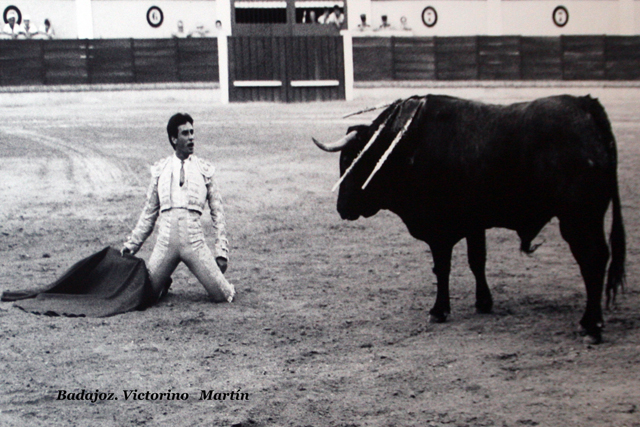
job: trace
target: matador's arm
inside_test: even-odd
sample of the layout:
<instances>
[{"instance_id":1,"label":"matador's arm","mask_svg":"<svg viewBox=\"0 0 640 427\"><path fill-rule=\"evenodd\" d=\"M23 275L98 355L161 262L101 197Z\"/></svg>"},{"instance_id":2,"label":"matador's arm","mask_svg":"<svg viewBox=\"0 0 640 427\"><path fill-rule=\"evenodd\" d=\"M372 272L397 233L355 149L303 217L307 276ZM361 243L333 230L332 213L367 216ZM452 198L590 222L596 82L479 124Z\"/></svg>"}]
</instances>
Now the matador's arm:
<instances>
[{"instance_id":1,"label":"matador's arm","mask_svg":"<svg viewBox=\"0 0 640 427\"><path fill-rule=\"evenodd\" d=\"M226 224L222 200L217 183L214 176L214 170L213 166L209 164L205 164L205 178L207 190L207 199L210 209L210 213L213 225L215 235L214 252L215 257L221 257L228 260L229 255L228 241L226 235Z\"/></svg>"},{"instance_id":2,"label":"matador's arm","mask_svg":"<svg viewBox=\"0 0 640 427\"><path fill-rule=\"evenodd\" d=\"M159 214L160 204L158 193L158 177L152 175L151 182L148 190L146 203L141 213L137 223L127 240L124 244L124 248L128 249L133 254L135 254L152 232Z\"/></svg>"}]
</instances>

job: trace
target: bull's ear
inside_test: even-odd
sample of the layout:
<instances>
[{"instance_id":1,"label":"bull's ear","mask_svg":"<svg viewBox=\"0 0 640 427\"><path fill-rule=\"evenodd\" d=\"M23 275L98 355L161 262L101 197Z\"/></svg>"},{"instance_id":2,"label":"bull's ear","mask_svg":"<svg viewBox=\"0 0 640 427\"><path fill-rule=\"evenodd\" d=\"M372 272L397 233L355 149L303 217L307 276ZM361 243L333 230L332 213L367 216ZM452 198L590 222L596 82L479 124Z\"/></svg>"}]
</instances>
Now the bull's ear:
<instances>
[{"instance_id":1,"label":"bull's ear","mask_svg":"<svg viewBox=\"0 0 640 427\"><path fill-rule=\"evenodd\" d=\"M364 125L357 125L353 126L350 126L346 132L347 134L353 131L356 131L361 133L361 134L370 126Z\"/></svg>"}]
</instances>

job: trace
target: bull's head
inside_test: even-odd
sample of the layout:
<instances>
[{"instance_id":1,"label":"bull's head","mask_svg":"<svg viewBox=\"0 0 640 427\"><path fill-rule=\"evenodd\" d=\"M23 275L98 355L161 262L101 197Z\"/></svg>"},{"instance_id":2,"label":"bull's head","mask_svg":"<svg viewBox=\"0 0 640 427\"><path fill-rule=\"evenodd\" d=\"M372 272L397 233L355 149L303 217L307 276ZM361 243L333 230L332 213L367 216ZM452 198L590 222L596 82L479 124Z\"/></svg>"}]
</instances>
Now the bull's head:
<instances>
[{"instance_id":1,"label":"bull's head","mask_svg":"<svg viewBox=\"0 0 640 427\"><path fill-rule=\"evenodd\" d=\"M355 220L362 216L368 217L377 213L380 208L375 206L372 195L365 189L361 189L367 177L367 173L371 171L371 161L361 162L359 158L365 153L363 151L373 133L370 126L361 125L349 128L345 137L333 143L325 144L313 139L314 143L321 149L328 152L340 152L340 179L338 183L340 187L338 196L337 209L343 219Z\"/></svg>"},{"instance_id":2,"label":"bull's head","mask_svg":"<svg viewBox=\"0 0 640 427\"><path fill-rule=\"evenodd\" d=\"M373 178L385 162L392 151L408 129L412 122L414 117L424 103L424 98L412 98L406 101L398 100L390 106L369 126L362 125L349 128L346 136L332 144L323 144L313 138L314 143L323 150L329 152L341 151L340 164L341 177L336 186L341 186L338 198L338 211L343 219L355 220L361 216L369 217L375 214L382 208L388 195L381 184L381 180L371 183Z\"/></svg>"}]
</instances>

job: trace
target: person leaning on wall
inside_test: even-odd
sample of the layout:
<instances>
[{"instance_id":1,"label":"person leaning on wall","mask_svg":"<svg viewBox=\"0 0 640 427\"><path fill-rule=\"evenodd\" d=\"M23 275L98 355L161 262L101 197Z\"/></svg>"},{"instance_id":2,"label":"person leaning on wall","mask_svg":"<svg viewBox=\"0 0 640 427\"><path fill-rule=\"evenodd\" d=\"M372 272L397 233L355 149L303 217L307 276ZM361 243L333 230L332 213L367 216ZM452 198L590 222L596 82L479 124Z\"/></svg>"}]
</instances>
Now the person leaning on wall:
<instances>
[{"instance_id":1,"label":"person leaning on wall","mask_svg":"<svg viewBox=\"0 0 640 427\"><path fill-rule=\"evenodd\" d=\"M33 23L32 22L31 18L29 15L25 15L23 19L23 25L24 33L19 35L18 38L22 38L31 39L39 33L38 27Z\"/></svg>"},{"instance_id":2,"label":"person leaning on wall","mask_svg":"<svg viewBox=\"0 0 640 427\"><path fill-rule=\"evenodd\" d=\"M2 38L7 39L15 39L22 35L24 36L25 32L24 28L21 24L17 23L16 16L11 14L7 19L8 22L3 26L2 31Z\"/></svg>"},{"instance_id":3,"label":"person leaning on wall","mask_svg":"<svg viewBox=\"0 0 640 427\"><path fill-rule=\"evenodd\" d=\"M178 20L180 21L177 21L177 27L176 31L172 33L172 37L177 38L183 38L187 37L187 35L184 30L184 25L182 20Z\"/></svg>"},{"instance_id":4,"label":"person leaning on wall","mask_svg":"<svg viewBox=\"0 0 640 427\"><path fill-rule=\"evenodd\" d=\"M341 11L338 5L334 5L332 12L329 14L324 23L330 25L335 25L340 30L344 22L344 15Z\"/></svg>"}]
</instances>

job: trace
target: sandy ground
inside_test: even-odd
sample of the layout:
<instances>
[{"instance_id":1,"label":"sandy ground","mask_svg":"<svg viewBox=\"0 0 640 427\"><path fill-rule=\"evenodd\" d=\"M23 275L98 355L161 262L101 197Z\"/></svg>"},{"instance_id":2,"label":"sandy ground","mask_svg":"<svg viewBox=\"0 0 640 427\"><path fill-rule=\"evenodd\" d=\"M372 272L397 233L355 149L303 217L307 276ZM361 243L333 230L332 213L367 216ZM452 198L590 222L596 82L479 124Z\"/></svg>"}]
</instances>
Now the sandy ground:
<instances>
[{"instance_id":1,"label":"sandy ground","mask_svg":"<svg viewBox=\"0 0 640 427\"><path fill-rule=\"evenodd\" d=\"M638 278L640 158L640 90L627 88L467 89L466 88L357 89L355 101L303 104L219 104L216 90L190 90L0 94L0 171L4 181L0 195L0 290L26 289L50 283L76 261L108 245L120 248L143 206L149 164L171 152L164 130L169 115L186 110L196 118L196 153L216 162L227 214L232 253L227 278L237 286L238 296L233 304L212 304L195 278L181 265L168 298L153 308L103 319L46 317L27 314L7 303L0 304L0 426L129 426L133 425L212 426L585 426L640 427L640 328ZM516 234L505 230L488 231L489 260L487 271L495 302L493 315L477 315L474 309L474 280L467 266L464 243L456 246L452 276L452 316L447 324L429 324L427 315L436 295L428 247L410 237L400 219L387 212L353 222L340 221L330 189L338 177L338 158L312 146L311 135L327 140L341 136L349 125L371 121L375 112L342 120L342 114L401 97L429 92L444 93L502 104L557 93L590 94L600 98L610 116L619 146L619 176L628 243L628 283L615 311L606 312L605 342L597 346L584 346L576 330L586 299L578 269L553 220L541 233L542 247L532 256L521 255ZM83 392L113 393L114 400L59 400L60 394ZM172 391L188 400L147 400L147 394ZM225 400L201 400L202 391L217 393L230 393ZM139 254L148 260L155 234Z\"/></svg>"}]
</instances>

